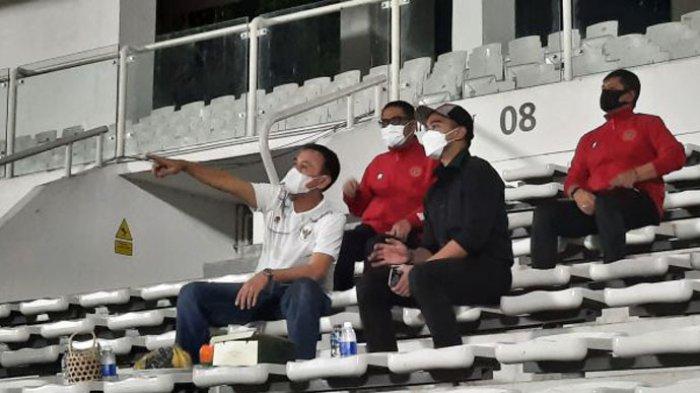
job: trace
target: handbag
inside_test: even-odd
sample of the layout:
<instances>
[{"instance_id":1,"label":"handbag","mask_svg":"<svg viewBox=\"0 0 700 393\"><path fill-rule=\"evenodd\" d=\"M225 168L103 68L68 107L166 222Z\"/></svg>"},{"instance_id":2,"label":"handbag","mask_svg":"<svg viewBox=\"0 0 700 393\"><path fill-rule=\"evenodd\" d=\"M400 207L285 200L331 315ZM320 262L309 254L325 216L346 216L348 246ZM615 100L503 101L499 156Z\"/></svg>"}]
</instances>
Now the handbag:
<instances>
[{"instance_id":1,"label":"handbag","mask_svg":"<svg viewBox=\"0 0 700 393\"><path fill-rule=\"evenodd\" d=\"M102 378L101 365L101 360L100 347L94 332L92 334L93 344L90 348L82 350L75 349L73 346L73 340L76 334L71 335L68 341L68 348L63 360L64 372L64 377L66 381L72 384L74 383L98 380Z\"/></svg>"}]
</instances>

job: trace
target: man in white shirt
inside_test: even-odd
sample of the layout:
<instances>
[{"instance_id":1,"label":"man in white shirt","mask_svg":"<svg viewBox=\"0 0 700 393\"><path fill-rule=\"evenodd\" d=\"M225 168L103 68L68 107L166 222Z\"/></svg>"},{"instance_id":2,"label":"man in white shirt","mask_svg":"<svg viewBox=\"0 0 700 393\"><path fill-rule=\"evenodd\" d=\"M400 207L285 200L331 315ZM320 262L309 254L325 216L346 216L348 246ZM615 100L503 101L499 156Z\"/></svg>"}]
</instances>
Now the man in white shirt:
<instances>
[{"instance_id":1,"label":"man in white shirt","mask_svg":"<svg viewBox=\"0 0 700 393\"><path fill-rule=\"evenodd\" d=\"M185 285L179 293L177 305L177 332L176 341L196 362L201 346L209 341L209 327L242 324L260 320L286 319L289 339L294 343L296 359L313 359L316 354L316 344L319 334L319 318L330 313L331 302L324 292L321 284L338 255L344 231L345 215L333 210L323 197L323 192L335 182L340 172L340 164L336 154L325 146L310 144L301 147L294 161L294 165L279 185L253 184L223 171L195 163L150 156L155 162L152 172L159 178L184 172L205 184L236 196L253 209L265 215L265 231L263 248L255 275L244 284L195 282Z\"/></svg>"}]
</instances>

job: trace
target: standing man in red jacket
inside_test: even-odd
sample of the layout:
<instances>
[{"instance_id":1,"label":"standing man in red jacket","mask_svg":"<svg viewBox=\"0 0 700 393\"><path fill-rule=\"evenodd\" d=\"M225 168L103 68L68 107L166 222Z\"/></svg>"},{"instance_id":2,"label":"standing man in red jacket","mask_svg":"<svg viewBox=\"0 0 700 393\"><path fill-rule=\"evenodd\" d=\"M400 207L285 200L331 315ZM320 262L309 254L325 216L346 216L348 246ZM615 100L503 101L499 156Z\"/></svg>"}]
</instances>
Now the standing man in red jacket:
<instances>
[{"instance_id":1,"label":"standing man in red jacket","mask_svg":"<svg viewBox=\"0 0 700 393\"><path fill-rule=\"evenodd\" d=\"M641 88L640 81L634 73L626 70L617 70L607 75L603 82L600 104L607 120L602 126L584 135L579 142L564 186L565 192L570 199L538 207L534 214L532 233L532 249L531 254L533 267L544 269L554 267L558 261L557 246L558 237L580 237L591 234L598 234L605 264L625 258L625 235L628 230L650 225L658 225L662 216L665 188L662 176L681 168L685 162L684 149L658 116L633 113Z\"/></svg>"},{"instance_id":2,"label":"standing man in red jacket","mask_svg":"<svg viewBox=\"0 0 700 393\"><path fill-rule=\"evenodd\" d=\"M386 104L382 111L380 123L382 139L389 151L375 157L366 169L360 184L354 178L346 182L343 188L344 199L352 214L362 218L362 223L352 230L345 232L334 275L334 289L338 291L353 288L354 262L366 259L377 239L388 235L417 246L423 218L423 199L433 180L433 173L437 162L425 156L424 149L415 136L417 124L415 120L415 108L405 101L396 101Z\"/></svg>"}]
</instances>

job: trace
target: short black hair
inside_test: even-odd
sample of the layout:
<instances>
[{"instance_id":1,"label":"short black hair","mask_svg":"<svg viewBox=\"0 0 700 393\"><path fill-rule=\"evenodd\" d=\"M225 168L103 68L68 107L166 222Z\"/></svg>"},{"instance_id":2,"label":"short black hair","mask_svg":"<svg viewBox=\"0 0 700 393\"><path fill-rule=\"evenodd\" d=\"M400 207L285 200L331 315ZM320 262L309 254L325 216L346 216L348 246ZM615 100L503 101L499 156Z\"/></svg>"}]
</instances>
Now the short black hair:
<instances>
[{"instance_id":1,"label":"short black hair","mask_svg":"<svg viewBox=\"0 0 700 393\"><path fill-rule=\"evenodd\" d=\"M414 106L407 102L402 100L398 100L394 101L388 103L383 107L382 112L388 108L394 107L399 108L403 111L406 117L410 120L415 120L415 110Z\"/></svg>"},{"instance_id":2,"label":"short black hair","mask_svg":"<svg viewBox=\"0 0 700 393\"><path fill-rule=\"evenodd\" d=\"M332 182L321 191L324 191L332 186L338 178L340 173L340 162L336 153L327 147L319 144L312 143L301 146L300 150L312 150L318 152L323 156L324 160L322 171L323 174L330 176Z\"/></svg>"},{"instance_id":3,"label":"short black hair","mask_svg":"<svg viewBox=\"0 0 700 393\"><path fill-rule=\"evenodd\" d=\"M608 80L615 77L619 78L621 83L626 91L635 91L635 97L633 102L633 106L636 106L637 101L639 98L641 90L641 84L639 79L637 75L630 71L625 69L618 69L608 74L604 79L604 81Z\"/></svg>"}]
</instances>

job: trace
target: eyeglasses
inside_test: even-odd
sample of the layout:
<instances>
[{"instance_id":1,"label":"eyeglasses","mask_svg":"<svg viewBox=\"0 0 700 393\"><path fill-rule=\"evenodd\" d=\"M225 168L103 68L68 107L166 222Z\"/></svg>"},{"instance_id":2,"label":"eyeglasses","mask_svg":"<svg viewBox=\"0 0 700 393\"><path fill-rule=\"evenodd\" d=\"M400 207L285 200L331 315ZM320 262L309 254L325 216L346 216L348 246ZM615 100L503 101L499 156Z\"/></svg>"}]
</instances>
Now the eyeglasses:
<instances>
[{"instance_id":1,"label":"eyeglasses","mask_svg":"<svg viewBox=\"0 0 700 393\"><path fill-rule=\"evenodd\" d=\"M378 121L378 124L382 127L386 127L390 125L399 125L403 126L407 125L410 121L409 119L402 117L394 117L390 119L382 119Z\"/></svg>"}]
</instances>

